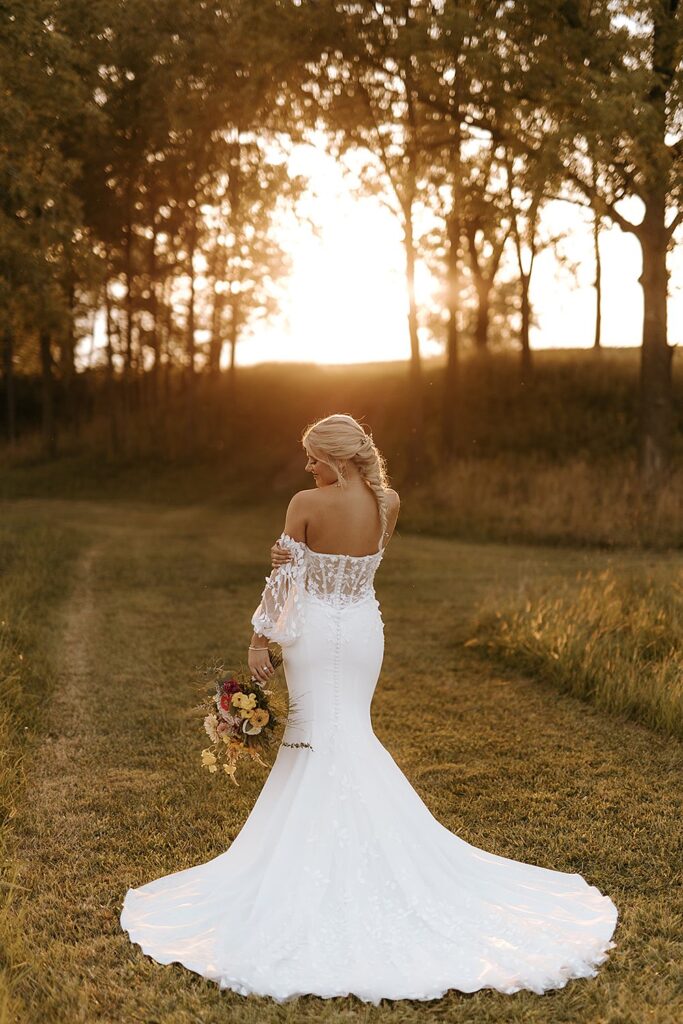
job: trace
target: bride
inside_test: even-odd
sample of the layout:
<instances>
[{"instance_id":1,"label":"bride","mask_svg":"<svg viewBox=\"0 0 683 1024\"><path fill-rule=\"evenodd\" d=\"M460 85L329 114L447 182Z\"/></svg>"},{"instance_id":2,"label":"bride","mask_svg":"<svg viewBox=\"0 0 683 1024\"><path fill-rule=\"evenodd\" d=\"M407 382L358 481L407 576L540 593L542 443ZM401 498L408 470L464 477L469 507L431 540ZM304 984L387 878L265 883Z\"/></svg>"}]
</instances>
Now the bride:
<instances>
[{"instance_id":1,"label":"bride","mask_svg":"<svg viewBox=\"0 0 683 1024\"><path fill-rule=\"evenodd\" d=\"M284 530L272 551L273 568L253 616L248 661L253 676L266 681L272 674L267 640L281 643L288 691L297 708L251 814L227 850L209 861L127 890L120 923L143 952L162 964L177 963L241 995L260 994L284 1002L303 994L331 997L351 994L377 1005L381 999L436 999L452 988L468 993L486 987L508 994L524 988L538 993L563 987L570 979L593 977L608 955L617 919L615 903L577 874L548 869L483 852L448 830L430 812L373 731L369 710L383 659L383 623L373 580L397 521L400 497L388 486L385 463L372 438L353 417L335 413L306 428L302 441L316 487L296 493L288 505Z\"/></svg>"}]
</instances>

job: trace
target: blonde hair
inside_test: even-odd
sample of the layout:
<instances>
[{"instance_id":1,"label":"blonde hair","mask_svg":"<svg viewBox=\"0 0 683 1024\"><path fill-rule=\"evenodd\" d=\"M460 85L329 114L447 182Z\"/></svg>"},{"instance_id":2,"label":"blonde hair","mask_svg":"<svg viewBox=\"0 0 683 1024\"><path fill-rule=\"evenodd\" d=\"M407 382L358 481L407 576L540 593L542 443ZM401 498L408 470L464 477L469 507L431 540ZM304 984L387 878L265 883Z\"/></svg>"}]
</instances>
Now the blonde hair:
<instances>
[{"instance_id":1,"label":"blonde hair","mask_svg":"<svg viewBox=\"0 0 683 1024\"><path fill-rule=\"evenodd\" d=\"M382 541L386 531L388 516L388 497L389 481L385 459L377 447L372 437L355 418L346 414L332 414L307 425L302 436L302 445L316 459L330 466L336 472L341 487L346 486L347 481L344 473L343 460L350 460L358 469L364 481L373 492L377 501L382 529Z\"/></svg>"}]
</instances>

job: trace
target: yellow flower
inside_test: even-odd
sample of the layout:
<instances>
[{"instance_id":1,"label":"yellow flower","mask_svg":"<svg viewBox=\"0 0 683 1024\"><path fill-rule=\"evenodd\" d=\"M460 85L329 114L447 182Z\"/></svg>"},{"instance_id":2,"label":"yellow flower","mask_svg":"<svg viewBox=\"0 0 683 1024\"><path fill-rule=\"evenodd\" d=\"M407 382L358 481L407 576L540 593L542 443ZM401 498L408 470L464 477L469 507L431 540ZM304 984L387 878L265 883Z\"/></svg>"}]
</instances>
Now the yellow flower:
<instances>
[{"instance_id":1,"label":"yellow flower","mask_svg":"<svg viewBox=\"0 0 683 1024\"><path fill-rule=\"evenodd\" d=\"M202 751L202 765L208 768L210 772L214 773L217 769L215 754L208 748Z\"/></svg>"},{"instance_id":2,"label":"yellow flower","mask_svg":"<svg viewBox=\"0 0 683 1024\"><path fill-rule=\"evenodd\" d=\"M245 694L241 692L238 692L233 695L231 702L234 707L242 709L252 709L257 705L256 697L253 693Z\"/></svg>"}]
</instances>

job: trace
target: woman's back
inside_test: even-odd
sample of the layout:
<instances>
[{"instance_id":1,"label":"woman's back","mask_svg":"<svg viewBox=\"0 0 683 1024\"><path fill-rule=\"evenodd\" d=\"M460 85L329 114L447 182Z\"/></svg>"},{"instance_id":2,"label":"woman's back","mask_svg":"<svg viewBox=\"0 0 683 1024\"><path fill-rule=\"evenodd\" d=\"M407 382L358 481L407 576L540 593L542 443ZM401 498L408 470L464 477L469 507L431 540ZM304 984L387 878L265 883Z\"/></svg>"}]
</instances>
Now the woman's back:
<instances>
[{"instance_id":1,"label":"woman's back","mask_svg":"<svg viewBox=\"0 0 683 1024\"><path fill-rule=\"evenodd\" d=\"M333 485L309 491L310 503L305 534L305 542L312 550L324 553L341 553L358 556L377 552L382 532L379 509L376 497L368 486L362 482L342 488ZM385 547L396 524L399 500L396 491L389 489L387 493L387 525L381 544Z\"/></svg>"}]
</instances>

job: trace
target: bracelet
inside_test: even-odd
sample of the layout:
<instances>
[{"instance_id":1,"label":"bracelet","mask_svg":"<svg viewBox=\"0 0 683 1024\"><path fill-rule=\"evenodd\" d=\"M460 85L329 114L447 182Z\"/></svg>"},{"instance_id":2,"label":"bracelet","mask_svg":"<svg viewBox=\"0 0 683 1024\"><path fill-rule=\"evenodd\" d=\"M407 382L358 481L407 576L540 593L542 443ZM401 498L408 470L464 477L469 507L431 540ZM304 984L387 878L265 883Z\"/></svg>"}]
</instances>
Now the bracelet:
<instances>
[{"instance_id":1,"label":"bracelet","mask_svg":"<svg viewBox=\"0 0 683 1024\"><path fill-rule=\"evenodd\" d=\"M268 646L264 647L257 647L250 645L249 645L248 649L251 650L259 651L268 650Z\"/></svg>"}]
</instances>

